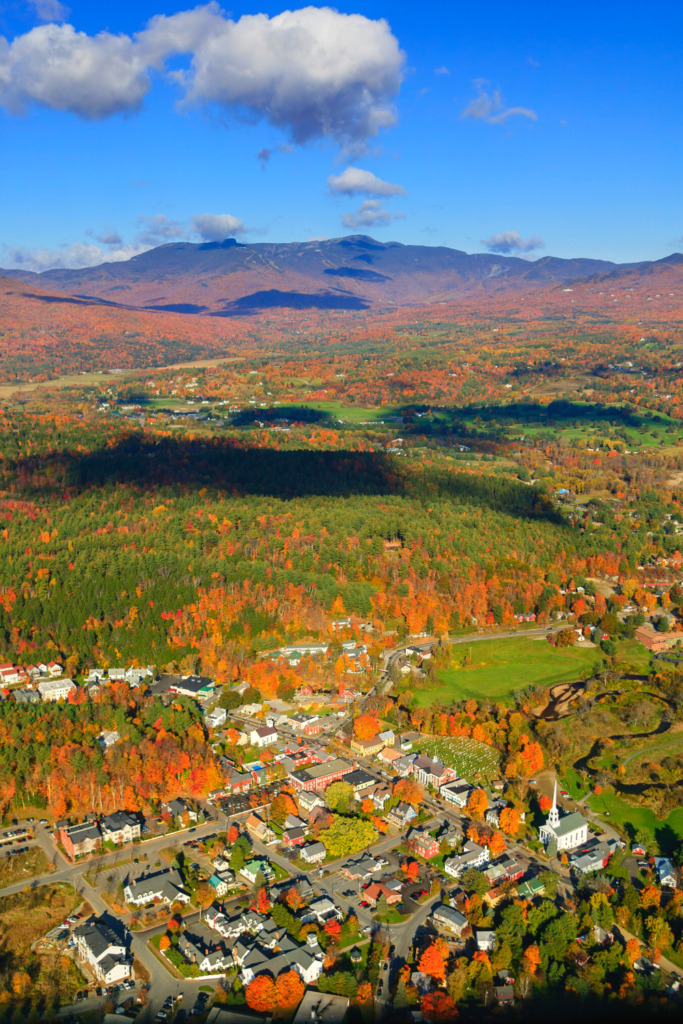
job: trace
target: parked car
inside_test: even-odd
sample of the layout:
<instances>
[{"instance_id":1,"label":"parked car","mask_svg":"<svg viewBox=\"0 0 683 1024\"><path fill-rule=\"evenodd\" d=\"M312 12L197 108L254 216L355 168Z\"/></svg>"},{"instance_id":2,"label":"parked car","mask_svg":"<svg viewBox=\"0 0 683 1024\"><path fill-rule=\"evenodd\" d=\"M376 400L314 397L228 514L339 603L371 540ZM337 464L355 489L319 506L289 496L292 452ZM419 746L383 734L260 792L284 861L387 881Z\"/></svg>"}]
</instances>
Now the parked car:
<instances>
[{"instance_id":1,"label":"parked car","mask_svg":"<svg viewBox=\"0 0 683 1024\"><path fill-rule=\"evenodd\" d=\"M370 905L368 901L364 900L359 902L359 906L364 909L369 907Z\"/></svg>"}]
</instances>

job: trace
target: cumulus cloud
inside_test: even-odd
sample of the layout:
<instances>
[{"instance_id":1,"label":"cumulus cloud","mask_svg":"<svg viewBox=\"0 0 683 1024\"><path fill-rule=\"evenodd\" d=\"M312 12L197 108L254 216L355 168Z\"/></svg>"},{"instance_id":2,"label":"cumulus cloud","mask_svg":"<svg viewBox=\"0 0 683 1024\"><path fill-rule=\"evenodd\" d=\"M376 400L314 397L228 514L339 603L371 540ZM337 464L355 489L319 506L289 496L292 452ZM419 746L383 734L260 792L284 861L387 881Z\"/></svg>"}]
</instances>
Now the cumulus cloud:
<instances>
[{"instance_id":1,"label":"cumulus cloud","mask_svg":"<svg viewBox=\"0 0 683 1024\"><path fill-rule=\"evenodd\" d=\"M537 120L537 114L532 110L521 107L506 108L502 99L500 91L496 89L491 95L484 89L484 85L489 84L480 80L475 83L478 89L478 96L461 112L460 117L484 120L492 124L504 124L507 119L516 116L522 116L535 121Z\"/></svg>"},{"instance_id":2,"label":"cumulus cloud","mask_svg":"<svg viewBox=\"0 0 683 1024\"><path fill-rule=\"evenodd\" d=\"M85 233L97 241L101 246L78 242L62 245L54 249L35 247L18 247L2 246L0 260L6 269L25 269L39 273L52 269L79 269L97 266L105 262L121 262L168 242L188 240L195 241L222 241L227 237L243 235L251 230L244 225L243 221L229 214L216 214L206 213L192 216L187 224L180 221L172 220L161 214L150 216L141 215L137 219L138 230L133 242L126 243L116 229L106 228L97 235L91 228Z\"/></svg>"},{"instance_id":3,"label":"cumulus cloud","mask_svg":"<svg viewBox=\"0 0 683 1024\"><path fill-rule=\"evenodd\" d=\"M150 69L163 73L183 90L182 106L210 105L252 121L266 120L299 144L327 136L344 145L376 136L380 129L395 124L396 114L391 102L401 85L405 56L385 19L373 20L357 14L346 15L327 7L286 11L272 18L263 14L245 15L235 21L224 15L217 3L151 19L146 28L133 36L102 31L92 37L68 24L39 26L9 42L0 36L0 105L18 114L34 103L55 110L68 111L87 120L99 120L116 114L138 111L151 86ZM168 59L177 55L190 55L188 70L167 71ZM56 0L39 0L49 5Z\"/></svg>"},{"instance_id":4,"label":"cumulus cloud","mask_svg":"<svg viewBox=\"0 0 683 1024\"><path fill-rule=\"evenodd\" d=\"M395 195L407 195L406 191L402 186L386 182L376 176L370 171L348 166L342 174L337 176L331 175L327 180L327 185L330 192L342 195L349 195L360 194L379 197L387 197Z\"/></svg>"},{"instance_id":5,"label":"cumulus cloud","mask_svg":"<svg viewBox=\"0 0 683 1024\"><path fill-rule=\"evenodd\" d=\"M346 213L341 216L343 227L354 229L361 227L386 227L392 220L405 219L405 214L399 211L393 214L382 207L380 200L366 200L360 205L355 213Z\"/></svg>"},{"instance_id":6,"label":"cumulus cloud","mask_svg":"<svg viewBox=\"0 0 683 1024\"><path fill-rule=\"evenodd\" d=\"M39 247L15 247L3 246L2 264L8 269L21 269L39 273L53 269L79 269L101 265L104 262L118 262L127 260L151 247L138 244L122 245L105 254L97 245L76 242L53 250Z\"/></svg>"},{"instance_id":7,"label":"cumulus cloud","mask_svg":"<svg viewBox=\"0 0 683 1024\"><path fill-rule=\"evenodd\" d=\"M434 73L438 75L450 75L450 72L448 68L444 66L442 66L436 69L435 69Z\"/></svg>"},{"instance_id":8,"label":"cumulus cloud","mask_svg":"<svg viewBox=\"0 0 683 1024\"><path fill-rule=\"evenodd\" d=\"M61 22L66 21L70 14L70 9L65 5L56 0L29 0L29 6L33 7L37 16L40 20L52 22Z\"/></svg>"},{"instance_id":9,"label":"cumulus cloud","mask_svg":"<svg viewBox=\"0 0 683 1024\"><path fill-rule=\"evenodd\" d=\"M510 254L528 252L538 249L546 248L544 242L538 236L532 236L525 241L517 231L512 232L504 232L494 235L487 239L481 240L481 244L485 246L489 251L502 254Z\"/></svg>"},{"instance_id":10,"label":"cumulus cloud","mask_svg":"<svg viewBox=\"0 0 683 1024\"><path fill-rule=\"evenodd\" d=\"M248 230L242 220L228 214L213 214L207 213L193 216L190 223L191 231L197 234L205 241L222 241L229 237L244 235Z\"/></svg>"}]
</instances>

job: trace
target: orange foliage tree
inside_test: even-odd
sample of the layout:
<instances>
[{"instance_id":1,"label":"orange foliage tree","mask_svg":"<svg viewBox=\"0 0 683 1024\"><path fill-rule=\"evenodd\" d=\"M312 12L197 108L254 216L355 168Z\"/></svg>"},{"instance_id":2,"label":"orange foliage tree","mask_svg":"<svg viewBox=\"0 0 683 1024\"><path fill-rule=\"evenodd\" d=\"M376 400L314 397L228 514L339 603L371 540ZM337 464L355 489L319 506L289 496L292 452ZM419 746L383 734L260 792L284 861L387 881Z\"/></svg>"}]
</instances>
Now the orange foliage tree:
<instances>
[{"instance_id":1,"label":"orange foliage tree","mask_svg":"<svg viewBox=\"0 0 683 1024\"><path fill-rule=\"evenodd\" d=\"M468 798L467 809L468 813L474 817L478 818L482 818L488 808L488 800L486 793L483 789L474 789Z\"/></svg>"},{"instance_id":2,"label":"orange foliage tree","mask_svg":"<svg viewBox=\"0 0 683 1024\"><path fill-rule=\"evenodd\" d=\"M507 807L500 811L499 822L501 830L506 834L512 836L516 835L519 829L520 822L518 813L516 809Z\"/></svg>"},{"instance_id":3,"label":"orange foliage tree","mask_svg":"<svg viewBox=\"0 0 683 1024\"><path fill-rule=\"evenodd\" d=\"M447 1024L457 1019L458 1015L457 1009L453 1000L449 994L441 990L436 990L435 992L429 993L422 998L421 1005L422 1012L426 1018L434 1024Z\"/></svg>"},{"instance_id":4,"label":"orange foliage tree","mask_svg":"<svg viewBox=\"0 0 683 1024\"><path fill-rule=\"evenodd\" d=\"M371 739L377 734L378 728L378 722L376 716L364 714L356 718L353 723L354 733L357 739L366 740Z\"/></svg>"},{"instance_id":5,"label":"orange foliage tree","mask_svg":"<svg viewBox=\"0 0 683 1024\"><path fill-rule=\"evenodd\" d=\"M394 783L393 795L398 797L402 800L416 808L422 802L424 795L422 788L415 782L407 777Z\"/></svg>"},{"instance_id":6,"label":"orange foliage tree","mask_svg":"<svg viewBox=\"0 0 683 1024\"><path fill-rule=\"evenodd\" d=\"M446 970L444 957L442 952L434 943L426 948L419 960L418 969L422 972L439 981L444 981L446 976Z\"/></svg>"},{"instance_id":7,"label":"orange foliage tree","mask_svg":"<svg viewBox=\"0 0 683 1024\"><path fill-rule=\"evenodd\" d=\"M245 995L248 1006L258 1013L265 1014L267 1013L272 1014L277 1006L277 993L275 984L272 978L267 974L262 974L254 978L247 987Z\"/></svg>"},{"instance_id":8,"label":"orange foliage tree","mask_svg":"<svg viewBox=\"0 0 683 1024\"><path fill-rule=\"evenodd\" d=\"M297 972L290 970L278 976L276 983L276 990L277 1004L279 1009L285 1011L294 1009L302 1000L304 993L305 987L300 977Z\"/></svg>"}]
</instances>

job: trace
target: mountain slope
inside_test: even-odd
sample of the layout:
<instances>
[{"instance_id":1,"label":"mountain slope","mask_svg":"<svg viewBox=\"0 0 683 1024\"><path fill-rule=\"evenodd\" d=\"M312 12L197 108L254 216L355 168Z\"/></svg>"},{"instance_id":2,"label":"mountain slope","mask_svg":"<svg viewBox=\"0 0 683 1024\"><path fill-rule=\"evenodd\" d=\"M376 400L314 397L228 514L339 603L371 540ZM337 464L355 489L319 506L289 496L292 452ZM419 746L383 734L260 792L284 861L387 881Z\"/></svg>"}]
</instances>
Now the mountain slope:
<instances>
[{"instance_id":1,"label":"mountain slope","mask_svg":"<svg viewBox=\"0 0 683 1024\"><path fill-rule=\"evenodd\" d=\"M39 274L18 270L0 270L2 274L29 284L126 306L193 314L232 315L276 307L360 310L379 305L403 305L419 302L450 301L469 297L527 293L541 287L555 286L575 280L645 272L667 261L621 264L589 259L565 260L547 256L533 262L516 257L466 253L456 249L379 242L367 236L360 235L302 243L265 243L241 244L230 238L221 243L174 243L161 246L126 261L78 270L51 270ZM683 260L675 253L668 261Z\"/></svg>"}]
</instances>

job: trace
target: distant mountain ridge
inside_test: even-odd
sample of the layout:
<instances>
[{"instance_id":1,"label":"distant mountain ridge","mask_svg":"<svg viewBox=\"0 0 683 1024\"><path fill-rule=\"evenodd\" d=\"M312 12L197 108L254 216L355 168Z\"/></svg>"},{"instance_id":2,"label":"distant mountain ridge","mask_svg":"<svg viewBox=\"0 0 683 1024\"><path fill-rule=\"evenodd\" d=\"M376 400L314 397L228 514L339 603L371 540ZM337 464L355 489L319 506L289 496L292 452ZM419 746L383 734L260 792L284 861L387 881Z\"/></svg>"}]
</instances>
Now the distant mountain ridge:
<instances>
[{"instance_id":1,"label":"distant mountain ridge","mask_svg":"<svg viewBox=\"0 0 683 1024\"><path fill-rule=\"evenodd\" d=\"M54 269L40 273L0 269L0 274L29 284L111 304L140 309L219 316L247 315L266 308L362 309L430 302L450 302L467 297L523 294L580 280L615 281L624 275L641 276L670 265L683 264L683 255L676 253L662 260L620 264L592 259L564 259L548 256L533 262L517 257L485 253L473 254L445 247L405 245L397 242L384 243L362 234L333 239L286 243L240 243L230 238L221 243L168 243L124 261L77 270Z\"/></svg>"}]
</instances>

